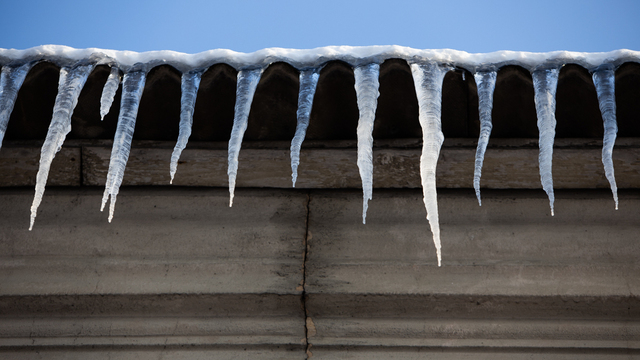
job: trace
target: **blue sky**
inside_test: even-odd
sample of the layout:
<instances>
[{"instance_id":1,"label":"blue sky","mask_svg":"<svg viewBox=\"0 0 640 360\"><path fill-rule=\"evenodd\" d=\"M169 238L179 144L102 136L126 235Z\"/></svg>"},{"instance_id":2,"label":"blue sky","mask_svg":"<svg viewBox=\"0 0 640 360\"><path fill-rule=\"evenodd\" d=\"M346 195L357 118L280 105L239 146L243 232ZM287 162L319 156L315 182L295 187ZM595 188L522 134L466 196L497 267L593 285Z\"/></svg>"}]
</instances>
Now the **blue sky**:
<instances>
[{"instance_id":1,"label":"blue sky","mask_svg":"<svg viewBox=\"0 0 640 360\"><path fill-rule=\"evenodd\" d=\"M471 52L487 52L500 50L543 51L564 50L596 52L622 49L640 50L640 1L633 0L587 1L471 1L347 1L203 1L111 1L107 2L79 1L44 1L22 0L3 3L0 47L22 49L45 44L58 44L81 48L94 47L133 51L170 50L192 53L218 48L249 52L268 47L309 48L331 45L400 45L423 49L451 48Z\"/></svg>"}]
</instances>

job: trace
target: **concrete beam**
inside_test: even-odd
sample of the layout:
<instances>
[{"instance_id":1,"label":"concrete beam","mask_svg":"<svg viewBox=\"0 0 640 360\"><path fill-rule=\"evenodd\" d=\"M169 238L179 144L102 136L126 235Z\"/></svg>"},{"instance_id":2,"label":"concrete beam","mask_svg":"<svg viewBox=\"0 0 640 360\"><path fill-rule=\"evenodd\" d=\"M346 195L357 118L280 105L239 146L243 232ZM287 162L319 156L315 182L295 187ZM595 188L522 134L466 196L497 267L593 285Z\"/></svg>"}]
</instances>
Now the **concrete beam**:
<instances>
[{"instance_id":1,"label":"concrete beam","mask_svg":"<svg viewBox=\"0 0 640 360\"><path fill-rule=\"evenodd\" d=\"M483 206L479 208L471 191L440 191L439 198L443 266L438 268L420 190L374 191L365 226L361 224L361 192L331 190L313 192L311 196L306 271L307 325L312 324L309 334L310 352L323 358L391 358L443 352L454 358L468 352L483 358L500 358L500 353L548 352L549 358L565 358L567 349L590 348L598 352L613 348L627 355L626 351L640 352L640 288L638 259L640 255L638 215L640 211L640 195L634 192L621 192L625 210L614 211L609 192L601 191L557 191L556 217L549 216L548 201L543 191L487 191L483 193Z\"/></svg>"}]
</instances>

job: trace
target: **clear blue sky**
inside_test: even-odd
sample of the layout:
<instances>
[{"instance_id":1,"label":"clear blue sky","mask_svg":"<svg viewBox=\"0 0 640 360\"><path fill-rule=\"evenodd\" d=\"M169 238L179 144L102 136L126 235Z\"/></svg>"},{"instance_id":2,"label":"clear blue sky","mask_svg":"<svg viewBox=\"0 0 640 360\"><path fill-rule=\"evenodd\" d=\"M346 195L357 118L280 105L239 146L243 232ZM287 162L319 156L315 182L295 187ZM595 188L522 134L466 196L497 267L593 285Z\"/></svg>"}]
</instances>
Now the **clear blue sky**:
<instances>
[{"instance_id":1,"label":"clear blue sky","mask_svg":"<svg viewBox=\"0 0 640 360\"><path fill-rule=\"evenodd\" d=\"M6 0L2 7L0 47L22 49L45 44L58 44L81 48L94 47L133 51L170 50L193 53L216 48L225 48L249 53L267 47L310 48L331 45L400 45L423 49L451 48L471 52L487 52L501 50L515 50L539 52L557 50L588 51L608 51L623 48L640 51L640 0L578 1L485 1L381 1L303 1L151 1L121 0L98 2L90 1L58 1Z\"/></svg>"}]
</instances>

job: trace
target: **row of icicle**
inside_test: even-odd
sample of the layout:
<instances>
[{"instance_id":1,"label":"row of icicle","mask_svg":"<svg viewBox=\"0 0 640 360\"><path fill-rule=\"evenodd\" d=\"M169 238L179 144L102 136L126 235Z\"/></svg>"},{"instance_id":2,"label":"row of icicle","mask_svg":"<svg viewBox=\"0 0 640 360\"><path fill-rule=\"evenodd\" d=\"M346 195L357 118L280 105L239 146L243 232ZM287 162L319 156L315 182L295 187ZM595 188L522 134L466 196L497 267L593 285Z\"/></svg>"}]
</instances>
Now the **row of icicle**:
<instances>
[{"instance_id":1,"label":"row of icicle","mask_svg":"<svg viewBox=\"0 0 640 360\"><path fill-rule=\"evenodd\" d=\"M425 205L435 244L439 267L441 263L441 251L436 188L436 167L444 136L441 129L442 84L445 74L454 67L436 62L418 62L410 64L419 106L419 120L423 134L423 147L420 162L420 171ZM51 163L71 129L71 117L85 82L95 66L95 62L83 60L61 68L57 95L47 136L42 147L29 228L31 230L43 195ZM101 208L102 212L110 196L109 223L113 217L116 199L123 177L131 146L138 108L143 91L148 70L142 63L126 71L122 80L123 87L120 110ZM363 193L363 223L365 223L368 204L373 192L373 132L379 85L378 79L380 66L377 62L354 67L355 87L360 118L357 126L358 156L357 164L362 181ZM532 72L539 132L539 169L543 189L548 194L552 216L554 213L554 198L552 172L552 157L556 123L555 114L555 97L560 66L537 69ZM264 68L249 68L238 71L233 129L228 145L228 170L230 201L232 207L238 166L238 158L254 94ZM617 132L614 86L614 66L602 65L592 73L604 122L604 134L602 156L606 176L611 186L616 209L618 202L612 159L612 152ZM481 206L480 179L484 156L492 129L491 115L497 74L495 70L475 71L474 76L478 91L481 128L477 148L473 183L478 201ZM295 188L302 144L305 137L321 68L301 69L296 131L291 146L292 183ZM191 133L194 108L201 77L206 68L183 73L179 136L171 157L170 172L172 182L177 169L178 161ZM2 68L0 83L0 147L19 90L27 74L35 62L19 65L7 65ZM113 65L101 97L100 115L102 119L108 113L121 80L120 68Z\"/></svg>"}]
</instances>

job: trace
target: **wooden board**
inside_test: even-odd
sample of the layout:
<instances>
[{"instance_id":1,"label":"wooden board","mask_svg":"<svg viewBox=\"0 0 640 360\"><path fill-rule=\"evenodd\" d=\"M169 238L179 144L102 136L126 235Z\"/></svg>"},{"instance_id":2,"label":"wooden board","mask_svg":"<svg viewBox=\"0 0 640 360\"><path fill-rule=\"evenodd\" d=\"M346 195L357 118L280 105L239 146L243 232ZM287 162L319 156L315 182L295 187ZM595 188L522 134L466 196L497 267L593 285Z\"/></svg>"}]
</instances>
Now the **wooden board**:
<instances>
[{"instance_id":1,"label":"wooden board","mask_svg":"<svg viewBox=\"0 0 640 360\"><path fill-rule=\"evenodd\" d=\"M302 149L297 188L361 188L361 181L356 162L357 158L357 149ZM487 151L481 182L482 188L541 188L538 166L538 150L534 148L494 148ZM600 148L575 149L571 148L561 148L554 151L553 166L555 188L608 188L609 184L604 175ZM237 187L266 187L291 188L291 173L289 151L282 149L245 149L240 152ZM420 188L419 163L421 149L379 149L374 151L374 188ZM174 181L174 185L193 186L228 186L226 150L186 149L182 155ZM169 185L169 165L172 149L133 148L126 168L123 185ZM437 186L444 188L473 188L473 179L475 148L442 148L437 170ZM621 148L614 151L614 163L618 188L640 188L640 148ZM105 185L110 155L110 147L83 147L83 165L84 185Z\"/></svg>"},{"instance_id":2,"label":"wooden board","mask_svg":"<svg viewBox=\"0 0 640 360\"><path fill-rule=\"evenodd\" d=\"M7 147L0 149L0 186L34 186L39 166L40 154L40 147L32 146L27 147ZM81 186L81 148L64 147L56 155L52 163L48 178L47 185L56 186Z\"/></svg>"}]
</instances>

